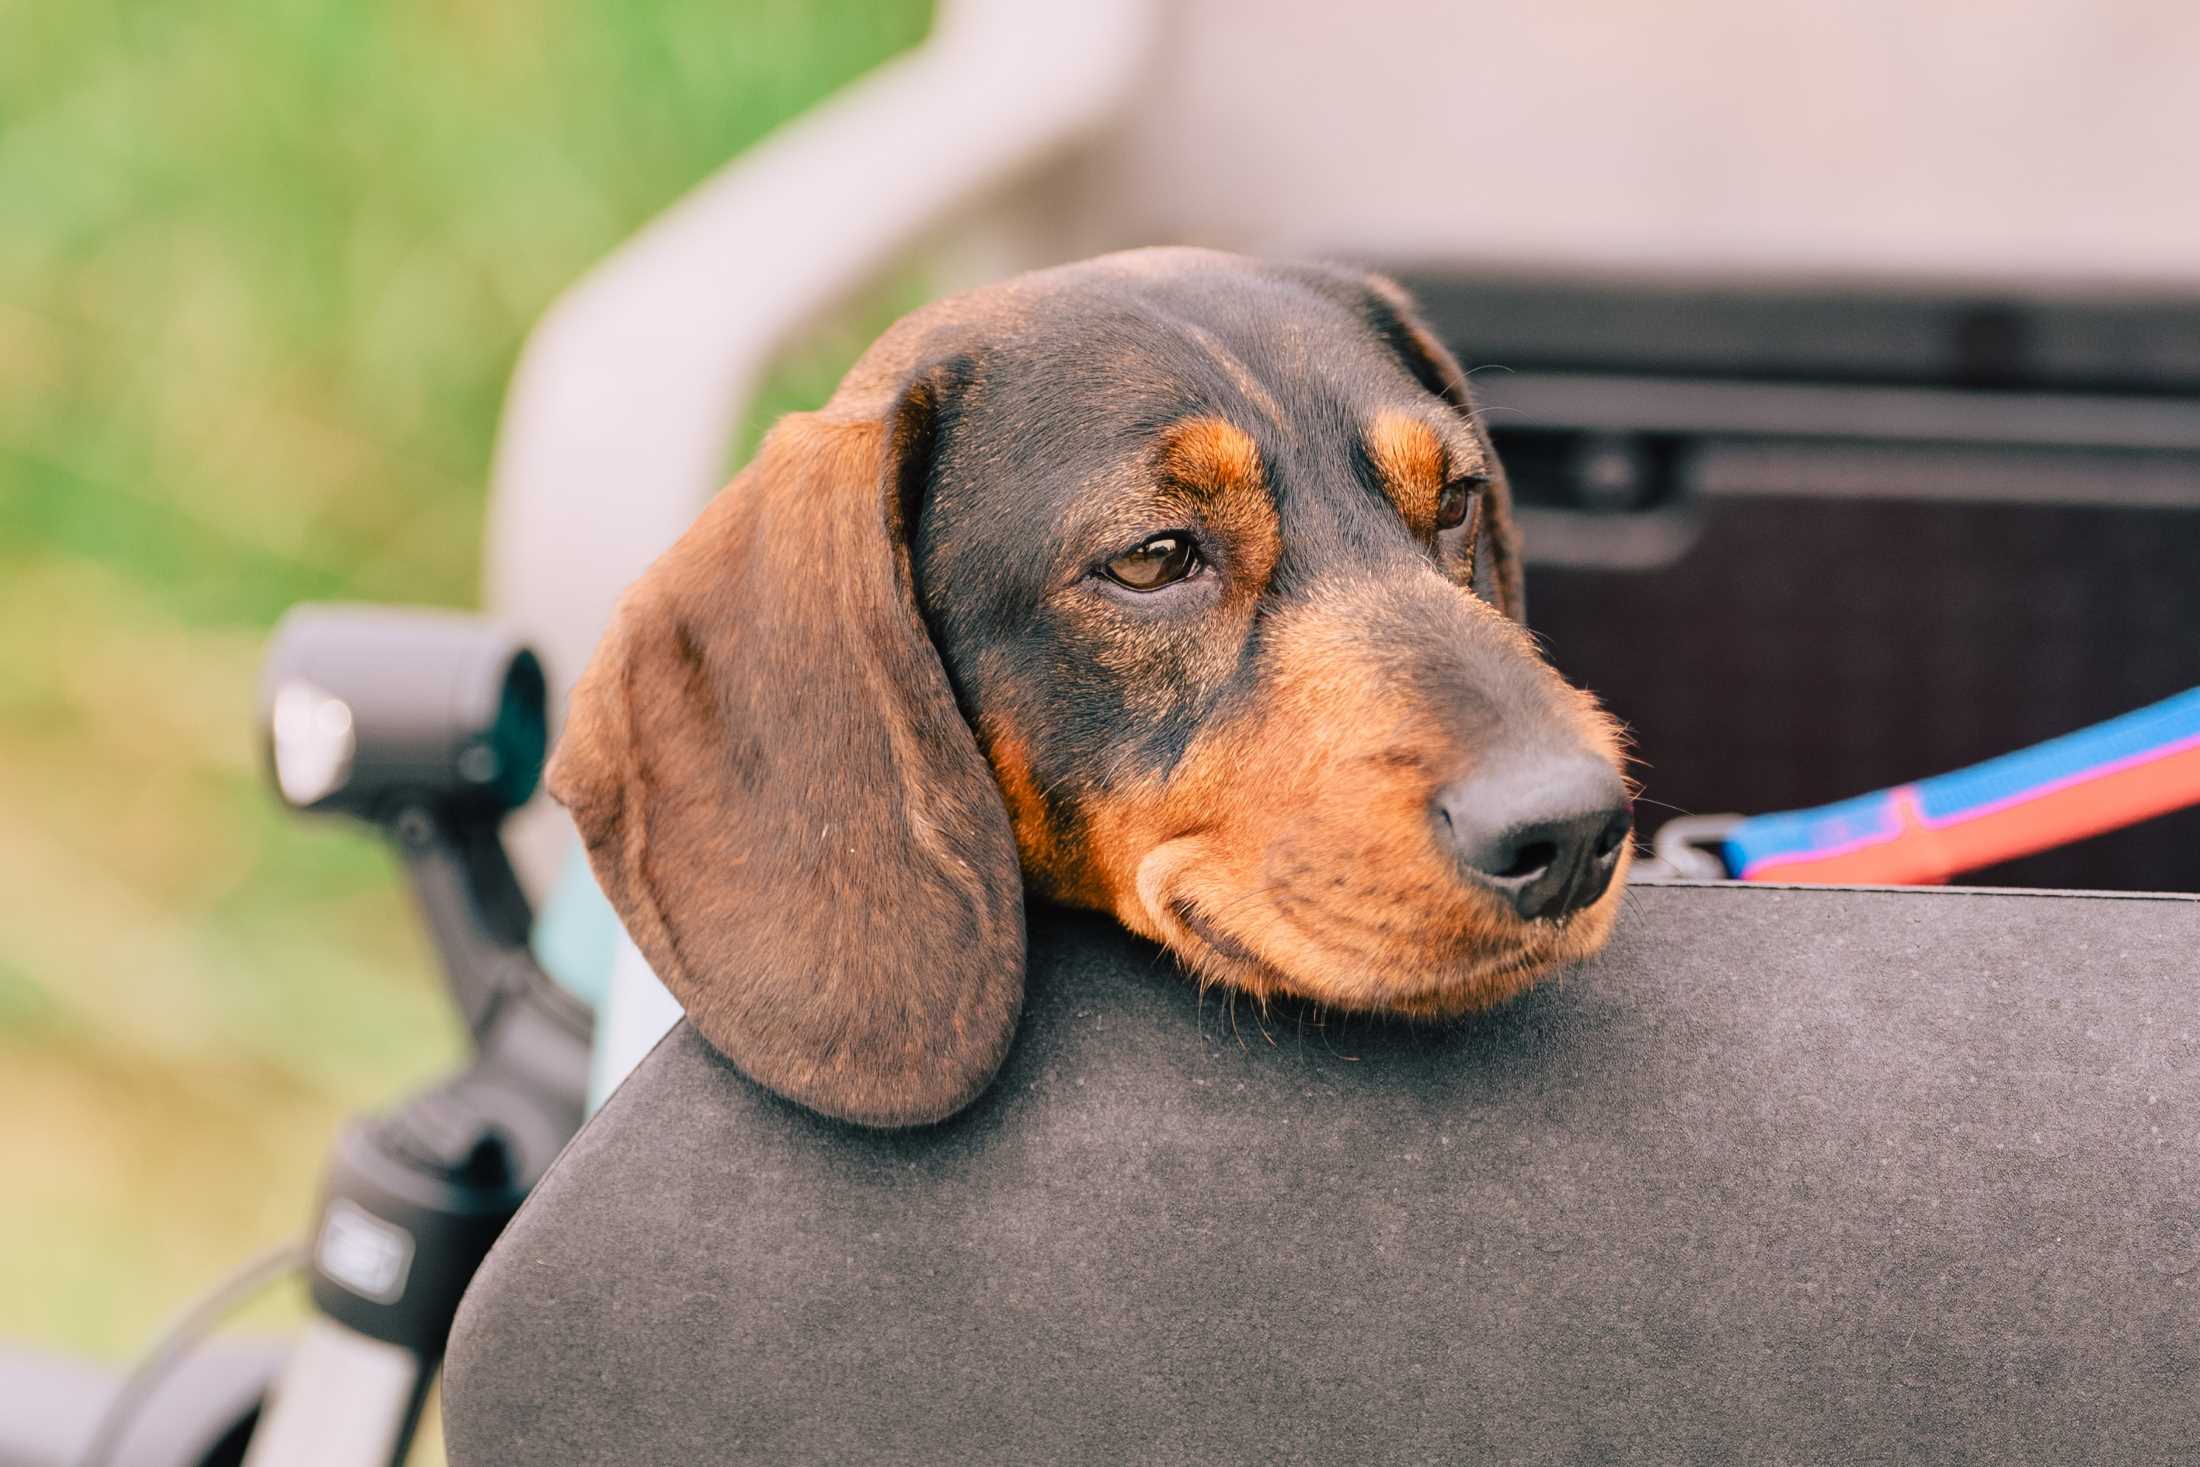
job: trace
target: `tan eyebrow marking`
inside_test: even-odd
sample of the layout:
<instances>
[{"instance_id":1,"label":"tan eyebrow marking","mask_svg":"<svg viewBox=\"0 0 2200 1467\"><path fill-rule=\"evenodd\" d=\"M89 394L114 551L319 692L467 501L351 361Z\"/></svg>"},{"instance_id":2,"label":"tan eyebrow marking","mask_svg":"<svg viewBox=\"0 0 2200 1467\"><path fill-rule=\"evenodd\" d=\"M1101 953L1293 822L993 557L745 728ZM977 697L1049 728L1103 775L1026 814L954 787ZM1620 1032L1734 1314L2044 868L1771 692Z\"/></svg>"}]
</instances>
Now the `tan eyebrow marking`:
<instances>
[{"instance_id":1,"label":"tan eyebrow marking","mask_svg":"<svg viewBox=\"0 0 2200 1467\"><path fill-rule=\"evenodd\" d=\"M1280 547L1280 531L1260 449L1249 432L1210 412L1178 419L1159 429L1138 458L1109 469L1073 513L1078 532L1069 539L1089 551L1126 549L1143 536L1171 529L1191 529L1203 524L1241 540L1235 547L1240 563L1256 581L1265 577ZM1065 562L1061 568L1075 582L1090 568Z\"/></svg>"},{"instance_id":2,"label":"tan eyebrow marking","mask_svg":"<svg viewBox=\"0 0 2200 1467\"><path fill-rule=\"evenodd\" d=\"M1255 597L1265 585L1281 552L1281 533L1259 446L1247 431L1220 417L1204 414L1179 420L1162 431L1158 441L1158 467L1169 484L1163 497L1182 496L1197 517L1221 537L1220 546L1231 558L1233 598Z\"/></svg>"},{"instance_id":3,"label":"tan eyebrow marking","mask_svg":"<svg viewBox=\"0 0 2200 1467\"><path fill-rule=\"evenodd\" d=\"M1402 515L1416 531L1433 533L1437 503L1449 469L1449 455L1441 436L1424 419L1393 411L1378 412L1365 431L1365 447Z\"/></svg>"},{"instance_id":4,"label":"tan eyebrow marking","mask_svg":"<svg viewBox=\"0 0 2200 1467\"><path fill-rule=\"evenodd\" d=\"M1162 441L1162 463L1166 472L1189 485L1229 494L1256 495L1264 491L1264 476L1258 446L1247 432L1217 417L1203 416L1181 420L1165 431Z\"/></svg>"}]
</instances>

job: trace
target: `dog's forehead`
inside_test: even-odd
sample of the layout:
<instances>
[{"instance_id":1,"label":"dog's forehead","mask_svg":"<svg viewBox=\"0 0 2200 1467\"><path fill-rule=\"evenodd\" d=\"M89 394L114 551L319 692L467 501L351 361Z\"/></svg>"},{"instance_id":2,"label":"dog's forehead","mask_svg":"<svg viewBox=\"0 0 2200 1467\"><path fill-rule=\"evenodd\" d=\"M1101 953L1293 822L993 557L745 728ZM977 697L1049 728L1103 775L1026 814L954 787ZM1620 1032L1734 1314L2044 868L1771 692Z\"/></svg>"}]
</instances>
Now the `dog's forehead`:
<instances>
[{"instance_id":1,"label":"dog's forehead","mask_svg":"<svg viewBox=\"0 0 2200 1467\"><path fill-rule=\"evenodd\" d=\"M1411 391L1411 380L1361 315L1343 301L1285 273L1247 264L1198 267L1105 268L1066 276L1023 307L1018 327L995 342L991 377L1007 388L1057 393L1065 403L1136 427L1200 412L1218 412L1251 424L1305 423L1338 406L1370 406L1387 396Z\"/></svg>"},{"instance_id":2,"label":"dog's forehead","mask_svg":"<svg viewBox=\"0 0 2200 1467\"><path fill-rule=\"evenodd\" d=\"M1364 309L1364 290L1347 276L1278 266L1202 249L1157 249L1128 252L1020 277L933 303L896 324L850 373L835 401L849 411L877 410L914 371L936 363L953 363L967 388L957 416L968 427L1012 430L1043 422L1059 437L1126 443L1180 417L1216 412L1246 424L1301 427L1346 413L1362 416L1421 395L1406 368L1378 335Z\"/></svg>"}]
</instances>

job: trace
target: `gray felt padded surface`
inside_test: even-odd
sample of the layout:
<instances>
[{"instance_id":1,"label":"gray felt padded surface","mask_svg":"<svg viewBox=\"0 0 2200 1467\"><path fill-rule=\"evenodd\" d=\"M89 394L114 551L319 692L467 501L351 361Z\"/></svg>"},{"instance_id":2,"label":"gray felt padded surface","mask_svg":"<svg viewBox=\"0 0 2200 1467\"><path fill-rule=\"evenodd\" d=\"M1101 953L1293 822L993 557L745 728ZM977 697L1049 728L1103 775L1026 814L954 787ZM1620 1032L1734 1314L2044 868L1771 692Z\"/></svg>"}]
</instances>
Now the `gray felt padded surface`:
<instances>
[{"instance_id":1,"label":"gray felt padded surface","mask_svg":"<svg viewBox=\"0 0 2200 1467\"><path fill-rule=\"evenodd\" d=\"M1097 920L1035 912L1030 1006L1007 1071L975 1109L922 1133L869 1134L815 1118L758 1091L681 1026L572 1145L492 1255L466 1302L446 1368L447 1438L453 1463L720 1463L2195 1462L2200 1442L2200 900L1752 888L1637 887L1606 956L1485 1019L1437 1031L1251 1010L1197 994L1157 952Z\"/></svg>"}]
</instances>

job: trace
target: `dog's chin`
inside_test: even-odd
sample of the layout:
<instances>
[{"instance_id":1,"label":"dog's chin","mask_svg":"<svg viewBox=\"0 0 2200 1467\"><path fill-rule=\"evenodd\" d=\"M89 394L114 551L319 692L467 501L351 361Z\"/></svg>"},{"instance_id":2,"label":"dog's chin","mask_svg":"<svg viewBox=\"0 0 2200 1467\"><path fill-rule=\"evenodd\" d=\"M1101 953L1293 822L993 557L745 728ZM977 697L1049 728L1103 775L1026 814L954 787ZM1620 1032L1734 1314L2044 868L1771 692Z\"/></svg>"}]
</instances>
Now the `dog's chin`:
<instances>
[{"instance_id":1,"label":"dog's chin","mask_svg":"<svg viewBox=\"0 0 2200 1467\"><path fill-rule=\"evenodd\" d=\"M1623 896L1624 868L1600 900L1561 921L1522 924L1528 931L1521 940L1495 949L1483 958L1423 985L1400 984L1373 1008L1412 1019L1445 1020L1482 1012L1511 1000L1562 971L1596 955L1609 941Z\"/></svg>"},{"instance_id":2,"label":"dog's chin","mask_svg":"<svg viewBox=\"0 0 2200 1467\"><path fill-rule=\"evenodd\" d=\"M1366 953L1349 933L1325 934L1295 925L1266 902L1198 894L1187 885L1140 877L1144 923L1127 922L1167 947L1201 981L1218 983L1261 999L1289 995L1337 1010L1437 1021L1473 1015L1509 1001L1557 972L1597 954L1609 941L1623 896L1631 856L1624 857L1607 891L1593 904L1561 920L1525 922L1508 919L1477 925L1473 935L1422 951ZM1234 924L1221 914L1240 913Z\"/></svg>"}]
</instances>

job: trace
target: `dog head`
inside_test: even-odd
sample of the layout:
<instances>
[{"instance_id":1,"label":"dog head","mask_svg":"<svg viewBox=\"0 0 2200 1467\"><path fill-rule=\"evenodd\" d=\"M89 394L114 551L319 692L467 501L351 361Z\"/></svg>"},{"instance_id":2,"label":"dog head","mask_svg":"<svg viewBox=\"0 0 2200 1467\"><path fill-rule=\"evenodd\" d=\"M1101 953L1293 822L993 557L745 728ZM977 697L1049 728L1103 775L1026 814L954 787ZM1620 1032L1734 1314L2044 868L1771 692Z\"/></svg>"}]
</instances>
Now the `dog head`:
<instances>
[{"instance_id":1,"label":"dog head","mask_svg":"<svg viewBox=\"0 0 2200 1467\"><path fill-rule=\"evenodd\" d=\"M625 925L706 1038L755 1079L817 1110L870 1125L916 1124L954 1113L981 1090L1005 1054L1022 1000L1024 891L1109 912L1205 977L1260 996L1289 992L1341 1008L1441 1017L1494 1004L1604 942L1630 852L1617 727L1546 665L1519 624L1520 576L1504 481L1455 364L1388 281L1183 249L1114 256L1021 278L920 310L882 336L821 412L785 419L742 475L629 593L577 690L550 774Z\"/></svg>"}]
</instances>

